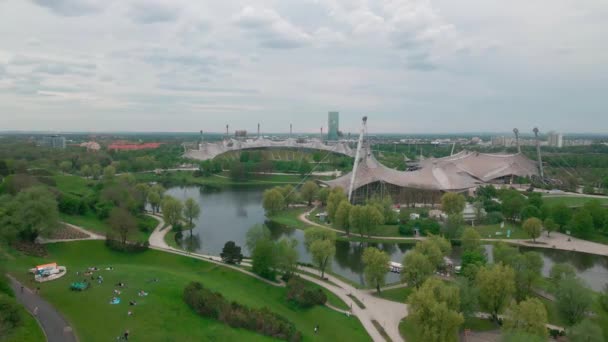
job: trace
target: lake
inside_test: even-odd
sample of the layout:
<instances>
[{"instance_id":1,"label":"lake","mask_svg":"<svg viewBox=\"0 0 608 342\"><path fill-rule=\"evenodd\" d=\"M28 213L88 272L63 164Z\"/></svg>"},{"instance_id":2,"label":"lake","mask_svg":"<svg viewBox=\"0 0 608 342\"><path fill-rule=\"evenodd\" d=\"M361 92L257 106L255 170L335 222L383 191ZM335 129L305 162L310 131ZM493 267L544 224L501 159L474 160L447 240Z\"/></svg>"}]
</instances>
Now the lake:
<instances>
[{"instance_id":1,"label":"lake","mask_svg":"<svg viewBox=\"0 0 608 342\"><path fill-rule=\"evenodd\" d=\"M265 223L266 219L262 203L263 188L255 187L241 187L223 188L191 186L187 187L173 187L166 193L182 200L192 196L201 206L201 214L193 231L194 238L187 247L201 254L219 255L225 243L231 240L243 248L243 254L250 255L245 246L246 231L253 225ZM593 290L600 291L608 282L608 257L604 257L577 252L522 247L521 250L534 250L541 254L544 262L543 274L547 276L552 265L559 262L567 262L574 266L578 274ZM331 267L332 272L360 284L364 284L361 256L364 248L370 246L375 246L389 254L392 261L401 262L405 253L415 245L408 243L389 243L383 244L336 241L336 254ZM304 245L304 234L301 230L285 228L274 224L269 224L274 240L285 236L297 240L300 262L311 263L311 257ZM399 274L388 273L386 281L392 283L399 281ZM454 248L452 259L459 261L459 248ZM187 237L189 233L185 232L183 236ZM488 251L493 246L487 246Z\"/></svg>"}]
</instances>

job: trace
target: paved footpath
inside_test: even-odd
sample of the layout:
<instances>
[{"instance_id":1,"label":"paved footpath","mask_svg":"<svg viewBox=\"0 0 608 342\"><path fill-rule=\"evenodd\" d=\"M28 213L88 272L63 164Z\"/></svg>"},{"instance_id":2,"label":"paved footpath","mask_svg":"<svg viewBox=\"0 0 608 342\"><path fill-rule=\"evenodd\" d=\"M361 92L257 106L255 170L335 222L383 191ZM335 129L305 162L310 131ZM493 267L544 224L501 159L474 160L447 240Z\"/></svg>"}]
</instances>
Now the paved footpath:
<instances>
[{"instance_id":1,"label":"paved footpath","mask_svg":"<svg viewBox=\"0 0 608 342\"><path fill-rule=\"evenodd\" d=\"M29 289L25 287L22 294L21 289L21 284L14 277L9 276L13 290L18 301L23 304L26 309L32 314L37 310L35 317L44 331L48 342L76 342L78 339L67 321L63 317L53 306Z\"/></svg>"}]
</instances>

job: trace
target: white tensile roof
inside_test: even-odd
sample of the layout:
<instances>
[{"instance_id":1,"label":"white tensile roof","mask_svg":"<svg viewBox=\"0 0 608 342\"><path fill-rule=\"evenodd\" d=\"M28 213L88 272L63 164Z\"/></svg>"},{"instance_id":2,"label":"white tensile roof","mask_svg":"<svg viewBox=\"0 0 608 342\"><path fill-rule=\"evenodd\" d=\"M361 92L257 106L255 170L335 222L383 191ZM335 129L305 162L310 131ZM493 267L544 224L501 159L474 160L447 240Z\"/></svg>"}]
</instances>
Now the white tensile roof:
<instances>
[{"instance_id":1,"label":"white tensile roof","mask_svg":"<svg viewBox=\"0 0 608 342\"><path fill-rule=\"evenodd\" d=\"M400 171L389 168L377 161L369 149L364 149L365 155L358 166L354 189L379 181L403 187L433 190L450 191L465 190L504 176L529 176L538 175L537 164L520 153L514 154L491 154L466 151L462 151L452 156L441 158L430 158L419 162L420 169L413 171ZM333 188L339 186L348 191L350 184L352 171L345 175L334 180L324 182Z\"/></svg>"}]
</instances>

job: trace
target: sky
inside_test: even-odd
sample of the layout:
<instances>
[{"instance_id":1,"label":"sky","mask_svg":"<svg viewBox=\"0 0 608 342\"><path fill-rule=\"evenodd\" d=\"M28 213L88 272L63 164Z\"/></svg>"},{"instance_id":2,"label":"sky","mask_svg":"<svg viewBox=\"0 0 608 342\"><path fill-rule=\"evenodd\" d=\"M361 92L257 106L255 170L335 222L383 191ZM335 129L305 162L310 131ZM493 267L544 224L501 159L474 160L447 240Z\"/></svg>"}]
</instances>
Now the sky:
<instances>
[{"instance_id":1,"label":"sky","mask_svg":"<svg viewBox=\"0 0 608 342\"><path fill-rule=\"evenodd\" d=\"M608 2L604 0L435 0L0 0L0 130L101 131L199 131L222 132L226 127L255 131L259 122L263 132L288 132L290 122L296 132L318 132L321 127L327 129L327 111L340 111L340 130L356 133L362 116L367 114L370 133L507 132L517 126L522 133L537 125L541 131L608 133Z\"/></svg>"}]
</instances>

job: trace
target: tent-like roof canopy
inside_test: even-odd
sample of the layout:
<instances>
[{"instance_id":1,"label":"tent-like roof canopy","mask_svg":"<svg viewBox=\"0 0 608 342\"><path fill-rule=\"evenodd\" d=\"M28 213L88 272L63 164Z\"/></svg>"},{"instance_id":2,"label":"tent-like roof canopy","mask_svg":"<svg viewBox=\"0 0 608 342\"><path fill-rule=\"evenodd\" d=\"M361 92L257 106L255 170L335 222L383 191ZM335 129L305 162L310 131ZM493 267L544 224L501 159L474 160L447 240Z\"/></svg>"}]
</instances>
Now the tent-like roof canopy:
<instances>
[{"instance_id":1,"label":"tent-like roof canopy","mask_svg":"<svg viewBox=\"0 0 608 342\"><path fill-rule=\"evenodd\" d=\"M472 188L504 176L529 176L538 175L537 164L520 153L514 154L490 154L467 151L463 151L451 156L440 158L430 158L419 162L420 168L414 171L400 171L388 168L377 161L368 148L361 151L365 154L358 166L354 189L376 182L384 182L403 187L445 191L458 191ZM350 185L352 171L345 175L334 180L324 182L332 187L341 187L347 191Z\"/></svg>"}]
</instances>

